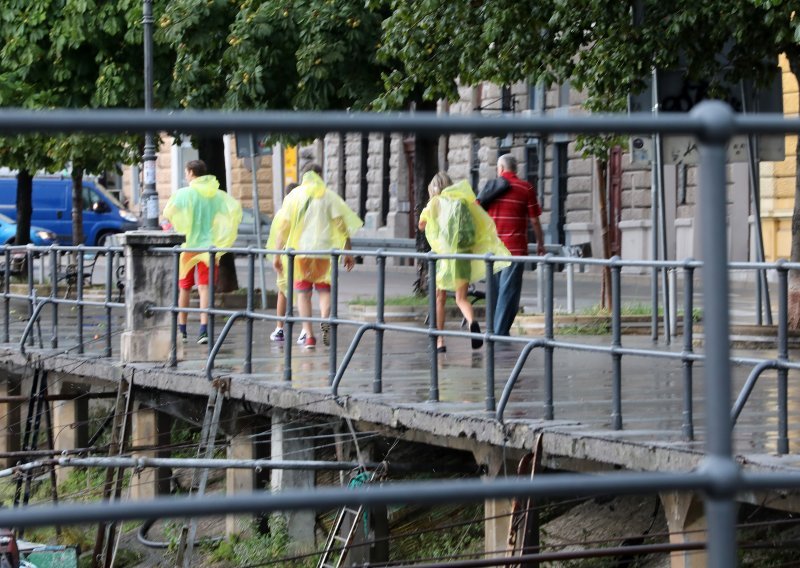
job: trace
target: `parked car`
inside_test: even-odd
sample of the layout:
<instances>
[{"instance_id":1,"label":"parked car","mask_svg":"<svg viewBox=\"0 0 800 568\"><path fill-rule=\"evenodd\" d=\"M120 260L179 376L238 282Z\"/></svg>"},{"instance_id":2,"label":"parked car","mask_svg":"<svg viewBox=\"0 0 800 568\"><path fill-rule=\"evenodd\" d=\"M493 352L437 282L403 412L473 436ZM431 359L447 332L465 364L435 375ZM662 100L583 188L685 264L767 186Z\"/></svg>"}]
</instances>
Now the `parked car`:
<instances>
[{"instance_id":1,"label":"parked car","mask_svg":"<svg viewBox=\"0 0 800 568\"><path fill-rule=\"evenodd\" d=\"M100 185L90 180L84 180L83 185L83 229L85 237L85 244L92 246L105 246L108 236L139 228L139 220ZM73 190L71 178L51 177L35 177L33 182L31 223L55 233L61 244L72 244L72 200ZM16 205L17 181L15 177L0 178L0 211L15 221L17 216Z\"/></svg>"},{"instance_id":2,"label":"parked car","mask_svg":"<svg viewBox=\"0 0 800 568\"><path fill-rule=\"evenodd\" d=\"M265 213L260 212L261 238L260 244L256 238L254 220L254 212L252 208L243 208L242 220L239 226L237 238L233 246L238 248L240 247L245 248L249 246L256 248L263 248L266 243L271 225L271 217Z\"/></svg>"},{"instance_id":3,"label":"parked car","mask_svg":"<svg viewBox=\"0 0 800 568\"><path fill-rule=\"evenodd\" d=\"M39 246L47 246L57 243L57 239L56 234L49 230L36 226L31 226L30 231L30 240L32 244ZM17 223L6 215L0 214L0 244L13 244L14 242L17 230Z\"/></svg>"}]
</instances>

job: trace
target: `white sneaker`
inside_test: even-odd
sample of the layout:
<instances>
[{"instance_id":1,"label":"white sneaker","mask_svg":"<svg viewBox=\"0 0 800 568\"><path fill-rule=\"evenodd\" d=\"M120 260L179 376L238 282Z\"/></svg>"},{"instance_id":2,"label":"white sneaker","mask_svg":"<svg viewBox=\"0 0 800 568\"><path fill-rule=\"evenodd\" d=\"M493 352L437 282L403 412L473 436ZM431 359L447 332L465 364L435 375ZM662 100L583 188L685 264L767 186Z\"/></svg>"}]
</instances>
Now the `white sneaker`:
<instances>
[{"instance_id":1,"label":"white sneaker","mask_svg":"<svg viewBox=\"0 0 800 568\"><path fill-rule=\"evenodd\" d=\"M297 344L302 345L305 343L306 337L307 335L304 329L300 334L296 342Z\"/></svg>"},{"instance_id":2,"label":"white sneaker","mask_svg":"<svg viewBox=\"0 0 800 568\"><path fill-rule=\"evenodd\" d=\"M285 340L283 328L278 328L273 331L270 335L270 340L274 342L282 342Z\"/></svg>"}]
</instances>

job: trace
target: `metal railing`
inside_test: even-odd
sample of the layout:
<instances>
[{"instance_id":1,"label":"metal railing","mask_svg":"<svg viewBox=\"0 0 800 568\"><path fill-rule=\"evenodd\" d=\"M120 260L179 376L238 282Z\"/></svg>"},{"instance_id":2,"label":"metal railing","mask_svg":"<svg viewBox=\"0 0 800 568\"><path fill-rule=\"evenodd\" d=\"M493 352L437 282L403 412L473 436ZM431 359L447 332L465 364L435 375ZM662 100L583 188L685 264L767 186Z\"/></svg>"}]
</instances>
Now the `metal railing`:
<instances>
[{"instance_id":1,"label":"metal railing","mask_svg":"<svg viewBox=\"0 0 800 568\"><path fill-rule=\"evenodd\" d=\"M514 480L400 484L363 492L323 490L196 500L157 500L153 502L31 508L0 513L0 524L20 526L157 517L172 517L358 505L471 501L520 495L543 496L608 493L625 494L671 490L703 492L708 524L708 554L711 567L736 566L735 500L737 492L800 488L800 474L743 474L732 455L731 413L731 360L728 269L733 267L719 251L726 251L726 145L734 134L782 134L800 132L800 121L771 116L736 115L723 103L703 102L688 115L654 117L649 115L545 117L517 118L464 116L339 114L285 113L200 113L40 111L0 111L0 133L87 131L92 132L142 131L149 129L218 134L235 130L313 135L328 131L365 132L414 131L421 134L467 133L492 136L498 133L648 133L696 135L700 144L700 219L698 240L702 244L705 351L706 457L699 471L664 474L619 473L591 476L565 475L528 481ZM619 271L626 261L612 260L614 301L611 347L582 346L554 340L552 314L552 262L570 259L541 258L547 274L545 337L526 344L525 354L540 346L545 352L545 374L552 374L552 354L555 349L599 350L612 356L614 371L612 421L621 427L623 414L619 368L622 356L642 356L679 359L684 367L687 383L691 384L691 365L701 358L687 346L681 354L658 353L621 347L619 317ZM779 390L785 391L787 368L795 368L782 344L774 364L779 373ZM487 409L493 406L493 368L491 355L487 360ZM433 347L436 335L470 335L452 331L438 332L430 324L428 329L409 328L404 331L429 334ZM380 332L403 327L385 325L380 314L376 323L362 324L361 336L368 328ZM682 267L688 275L700 264L645 263L662 268ZM249 322L266 316L256 314L248 297L248 309L237 314ZM771 362L741 360L756 365L750 385ZM488 326L484 337L490 354L493 342L502 341ZM800 266L762 264L759 269L797 270ZM289 286L287 325L299 320L291 313L292 291ZM691 433L691 403L684 408L687 419L683 431ZM431 370L431 399L437 392L435 364ZM332 312L329 320L334 326L349 323ZM781 284L781 311L786 307L785 285ZM429 255L427 259L435 274L435 256ZM594 263L599 261L572 258L571 262ZM785 406L785 394L779 394L779 406ZM785 344L786 333L781 332L778 342ZM343 251L332 251L334 262ZM232 314L211 309L209 313ZM6 307L10 296L6 284ZM48 298L55 307L61 302ZM175 306L157 309L176 310Z\"/></svg>"}]
</instances>

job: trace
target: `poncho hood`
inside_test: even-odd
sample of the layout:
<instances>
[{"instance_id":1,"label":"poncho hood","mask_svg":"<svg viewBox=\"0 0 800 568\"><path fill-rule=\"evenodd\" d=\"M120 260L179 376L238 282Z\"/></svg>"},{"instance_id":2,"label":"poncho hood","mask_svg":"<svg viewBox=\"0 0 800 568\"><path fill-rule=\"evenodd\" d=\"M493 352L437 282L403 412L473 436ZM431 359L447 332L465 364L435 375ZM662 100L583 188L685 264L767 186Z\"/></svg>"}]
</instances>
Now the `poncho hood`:
<instances>
[{"instance_id":1,"label":"poncho hood","mask_svg":"<svg viewBox=\"0 0 800 568\"><path fill-rule=\"evenodd\" d=\"M211 175L204 175L206 176L201 176L194 179L190 182L190 187L194 188L203 198L212 198L216 196L216 193L219 188L219 182L215 176Z\"/></svg>"}]
</instances>

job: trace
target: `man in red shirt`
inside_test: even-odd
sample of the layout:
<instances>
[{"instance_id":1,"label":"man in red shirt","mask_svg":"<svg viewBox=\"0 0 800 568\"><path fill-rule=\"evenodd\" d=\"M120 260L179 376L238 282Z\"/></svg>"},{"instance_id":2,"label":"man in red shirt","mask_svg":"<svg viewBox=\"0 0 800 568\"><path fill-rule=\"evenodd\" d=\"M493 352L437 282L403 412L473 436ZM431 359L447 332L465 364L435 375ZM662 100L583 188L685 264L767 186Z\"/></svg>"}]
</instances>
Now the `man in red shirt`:
<instances>
[{"instance_id":1,"label":"man in red shirt","mask_svg":"<svg viewBox=\"0 0 800 568\"><path fill-rule=\"evenodd\" d=\"M528 254L528 218L531 221L535 235L538 255L544 255L545 251L542 230L539 218L541 211L534 188L531 184L517 177L517 160L512 154L504 154L497 159L497 174L507 182L508 188L503 191L489 203L481 202L495 222L498 235L513 256L523 256ZM495 294L494 315L494 333L498 335L508 335L519 308L524 262L513 262L510 266L494 274L493 278Z\"/></svg>"}]
</instances>

